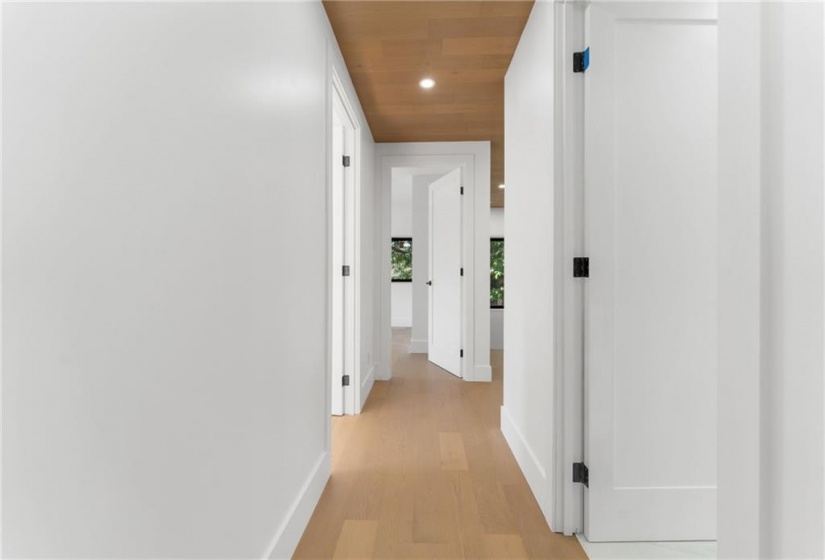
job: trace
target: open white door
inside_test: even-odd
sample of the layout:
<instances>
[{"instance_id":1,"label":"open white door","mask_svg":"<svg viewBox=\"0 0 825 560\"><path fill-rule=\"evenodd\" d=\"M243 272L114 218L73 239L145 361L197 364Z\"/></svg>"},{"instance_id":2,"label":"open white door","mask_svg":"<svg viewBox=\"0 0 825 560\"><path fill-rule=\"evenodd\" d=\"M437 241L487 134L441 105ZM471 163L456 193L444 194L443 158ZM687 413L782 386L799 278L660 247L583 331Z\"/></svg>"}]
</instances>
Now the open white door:
<instances>
[{"instance_id":1,"label":"open white door","mask_svg":"<svg viewBox=\"0 0 825 560\"><path fill-rule=\"evenodd\" d=\"M717 230L717 37L715 3L592 3L586 11L590 66L585 73L585 232L590 275L586 281L585 380L585 461L589 471L589 486L585 493L585 536L591 541L713 540L716 536Z\"/></svg>"},{"instance_id":2,"label":"open white door","mask_svg":"<svg viewBox=\"0 0 825 560\"><path fill-rule=\"evenodd\" d=\"M435 364L461 378L461 314L462 310L461 239L462 216L461 211L461 169L455 169L429 186L429 247L430 277L428 284L430 288L429 307L429 360Z\"/></svg>"}]
</instances>

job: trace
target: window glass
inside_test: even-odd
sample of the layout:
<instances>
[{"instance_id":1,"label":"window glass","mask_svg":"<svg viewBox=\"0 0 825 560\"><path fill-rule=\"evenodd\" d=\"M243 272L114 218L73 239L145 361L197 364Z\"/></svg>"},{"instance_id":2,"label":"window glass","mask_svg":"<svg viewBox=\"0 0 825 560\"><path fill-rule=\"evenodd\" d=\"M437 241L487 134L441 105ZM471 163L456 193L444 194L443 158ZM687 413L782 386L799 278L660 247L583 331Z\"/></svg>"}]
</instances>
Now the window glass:
<instances>
[{"instance_id":1,"label":"window glass","mask_svg":"<svg viewBox=\"0 0 825 560\"><path fill-rule=\"evenodd\" d=\"M391 260L392 270L392 282L412 282L412 238L392 238Z\"/></svg>"},{"instance_id":2,"label":"window glass","mask_svg":"<svg viewBox=\"0 0 825 560\"><path fill-rule=\"evenodd\" d=\"M491 307L496 308L504 308L504 238L492 238L490 242L490 256L491 260L490 285L490 297Z\"/></svg>"}]
</instances>

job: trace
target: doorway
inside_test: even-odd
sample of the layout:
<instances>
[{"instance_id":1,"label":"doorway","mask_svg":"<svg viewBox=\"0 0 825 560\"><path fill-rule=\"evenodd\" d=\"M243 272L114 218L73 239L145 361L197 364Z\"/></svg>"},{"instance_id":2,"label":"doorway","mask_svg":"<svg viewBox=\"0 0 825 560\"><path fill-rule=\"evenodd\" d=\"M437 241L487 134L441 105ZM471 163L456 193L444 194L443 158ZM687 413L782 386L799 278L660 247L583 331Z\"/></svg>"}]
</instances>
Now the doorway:
<instances>
[{"instance_id":1,"label":"doorway","mask_svg":"<svg viewBox=\"0 0 825 560\"><path fill-rule=\"evenodd\" d=\"M405 354L424 354L433 363L453 374L460 377L461 339L461 310L463 295L461 268L461 227L462 219L461 196L461 168L410 167L393 169L391 173L391 290L392 366Z\"/></svg>"},{"instance_id":2,"label":"doorway","mask_svg":"<svg viewBox=\"0 0 825 560\"><path fill-rule=\"evenodd\" d=\"M489 200L490 142L446 142L442 143L376 144L376 174L381 224L379 255L379 281L381 286L379 336L380 359L376 367L376 380L389 380L392 376L392 283L387 281L391 276L393 226L392 211L392 193L393 175L413 169L426 173L441 175L460 168L464 192L460 197L461 219L460 263L456 273L460 276L463 266L464 277L461 287L461 317L459 358L461 377L466 381L491 381L490 352L489 254ZM409 350L417 353L429 352L429 334L413 335ZM427 245L413 238L413 262ZM413 266L413 290L417 289L416 269L421 267ZM422 278L424 289L429 278Z\"/></svg>"},{"instance_id":3,"label":"doorway","mask_svg":"<svg viewBox=\"0 0 825 560\"><path fill-rule=\"evenodd\" d=\"M356 345L356 302L357 270L355 266L356 229L355 225L356 191L355 171L358 164L358 154L356 148L356 122L337 74L333 70L331 94L331 121L329 199L329 245L330 272L329 281L330 349L331 415L355 414L354 374L358 357Z\"/></svg>"}]
</instances>

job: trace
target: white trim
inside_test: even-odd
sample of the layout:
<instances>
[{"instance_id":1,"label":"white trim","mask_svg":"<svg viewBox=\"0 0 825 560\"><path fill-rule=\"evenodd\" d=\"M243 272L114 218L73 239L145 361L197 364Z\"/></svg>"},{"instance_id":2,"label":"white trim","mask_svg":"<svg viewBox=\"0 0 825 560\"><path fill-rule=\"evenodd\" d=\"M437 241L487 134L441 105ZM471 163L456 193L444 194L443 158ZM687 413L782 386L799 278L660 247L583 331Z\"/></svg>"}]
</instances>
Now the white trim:
<instances>
[{"instance_id":1,"label":"white trim","mask_svg":"<svg viewBox=\"0 0 825 560\"><path fill-rule=\"evenodd\" d=\"M380 240L388 240L381 243L378 255L379 279L390 279L391 195L391 171L393 167L410 167L439 169L461 167L464 184L462 239L462 259L466 274L463 289L462 346L464 350L461 372L465 380L474 382L477 370L484 378L489 367L489 339L490 327L489 304L489 218L490 142L433 142L425 143L376 144L376 194L380 210ZM381 368L376 370L376 379L387 380L391 378L391 349L390 282L381 280L379 285L380 295L379 351Z\"/></svg>"},{"instance_id":2,"label":"white trim","mask_svg":"<svg viewBox=\"0 0 825 560\"><path fill-rule=\"evenodd\" d=\"M488 382L492 381L492 367L489 365L475 365L473 374L472 378L467 380L479 382Z\"/></svg>"},{"instance_id":3,"label":"white trim","mask_svg":"<svg viewBox=\"0 0 825 560\"><path fill-rule=\"evenodd\" d=\"M368 397L374 384L376 368L374 365L365 377L360 387L360 399L359 403L358 414L362 411Z\"/></svg>"},{"instance_id":4,"label":"white trim","mask_svg":"<svg viewBox=\"0 0 825 560\"><path fill-rule=\"evenodd\" d=\"M428 340L424 339L415 339L410 341L409 352L415 354L428 354Z\"/></svg>"},{"instance_id":5,"label":"white trim","mask_svg":"<svg viewBox=\"0 0 825 560\"><path fill-rule=\"evenodd\" d=\"M330 458L329 453L325 451L319 458L298 494L263 558L271 560L278 560L291 558L299 542L320 499L331 472Z\"/></svg>"},{"instance_id":6,"label":"white trim","mask_svg":"<svg viewBox=\"0 0 825 560\"><path fill-rule=\"evenodd\" d=\"M3 386L2 363L3 349L2 322L0 320L0 450L3 450L2 441L4 412L2 406L3 398ZM0 130L2 130L2 106L3 77L2 66L3 55L2 41L0 41ZM3 152L2 147L2 136L0 133L0 209L2 209L3 192L2 173L3 166L2 157ZM0 507L0 555L2 555L3 545L3 522L2 507ZM2 499L3 477L2 461L0 461L0 504L4 503ZM2 233L3 229L2 212L0 212L0 247L2 247ZM2 279L4 276L2 273L2 259L0 259L0 294L2 294ZM0 5L0 29L3 29L3 10ZM0 318L2 315L2 297L0 297Z\"/></svg>"},{"instance_id":7,"label":"white trim","mask_svg":"<svg viewBox=\"0 0 825 560\"><path fill-rule=\"evenodd\" d=\"M556 185L557 233L561 240L559 256L555 264L560 291L556 295L556 301L562 312L557 328L560 337L555 384L556 431L553 435L553 459L556 473L553 488L553 528L569 536L584 529L584 488L572 482L572 464L584 460L584 343L583 332L584 310L584 291L582 283L573 278L572 267L573 257L584 255L584 82L572 71L572 53L581 49L585 42L584 15L587 4L582 2L568 2L556 5L556 36L555 83L556 91L555 113L557 130L556 143Z\"/></svg>"},{"instance_id":8,"label":"white trim","mask_svg":"<svg viewBox=\"0 0 825 560\"><path fill-rule=\"evenodd\" d=\"M552 502L549 498L549 484L545 471L537 457L519 430L506 407L501 406L501 431L504 436L546 519L551 519L550 510Z\"/></svg>"},{"instance_id":9,"label":"white trim","mask_svg":"<svg viewBox=\"0 0 825 560\"><path fill-rule=\"evenodd\" d=\"M0 321L0 450L3 449L3 383L3 321ZM3 128L3 44L0 40L0 130L4 129ZM0 134L0 209L2 211L4 197L3 196L3 143L2 134ZM3 301L2 295L3 291L3 278L2 269L3 260L0 258L0 317L2 317ZM0 506L0 555L2 555L3 547L3 508ZM3 462L0 460L0 504L4 503L3 500ZM3 214L0 210L0 247L2 248ZM0 5L0 29L3 29L3 9Z\"/></svg>"}]
</instances>

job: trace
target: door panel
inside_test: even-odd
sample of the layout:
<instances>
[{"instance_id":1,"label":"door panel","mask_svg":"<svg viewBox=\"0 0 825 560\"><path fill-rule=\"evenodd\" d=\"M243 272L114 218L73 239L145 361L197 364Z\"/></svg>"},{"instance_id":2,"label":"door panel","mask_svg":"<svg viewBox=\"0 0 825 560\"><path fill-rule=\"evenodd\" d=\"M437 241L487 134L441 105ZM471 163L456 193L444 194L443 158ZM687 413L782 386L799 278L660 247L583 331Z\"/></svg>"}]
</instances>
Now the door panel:
<instances>
[{"instance_id":1,"label":"door panel","mask_svg":"<svg viewBox=\"0 0 825 560\"><path fill-rule=\"evenodd\" d=\"M435 364L455 375L461 377L461 312L462 280L460 275L461 261L461 169L455 169L429 186L429 244L430 270L429 327L429 360Z\"/></svg>"},{"instance_id":2,"label":"door panel","mask_svg":"<svg viewBox=\"0 0 825 560\"><path fill-rule=\"evenodd\" d=\"M591 265L586 291L586 460L591 476L586 494L585 534L590 541L714 540L716 522L716 340L717 222L716 129L717 63L715 7L711 5L665 4L654 5L594 3L588 8L587 25L590 65L585 74L585 186L586 246Z\"/></svg>"}]
</instances>

